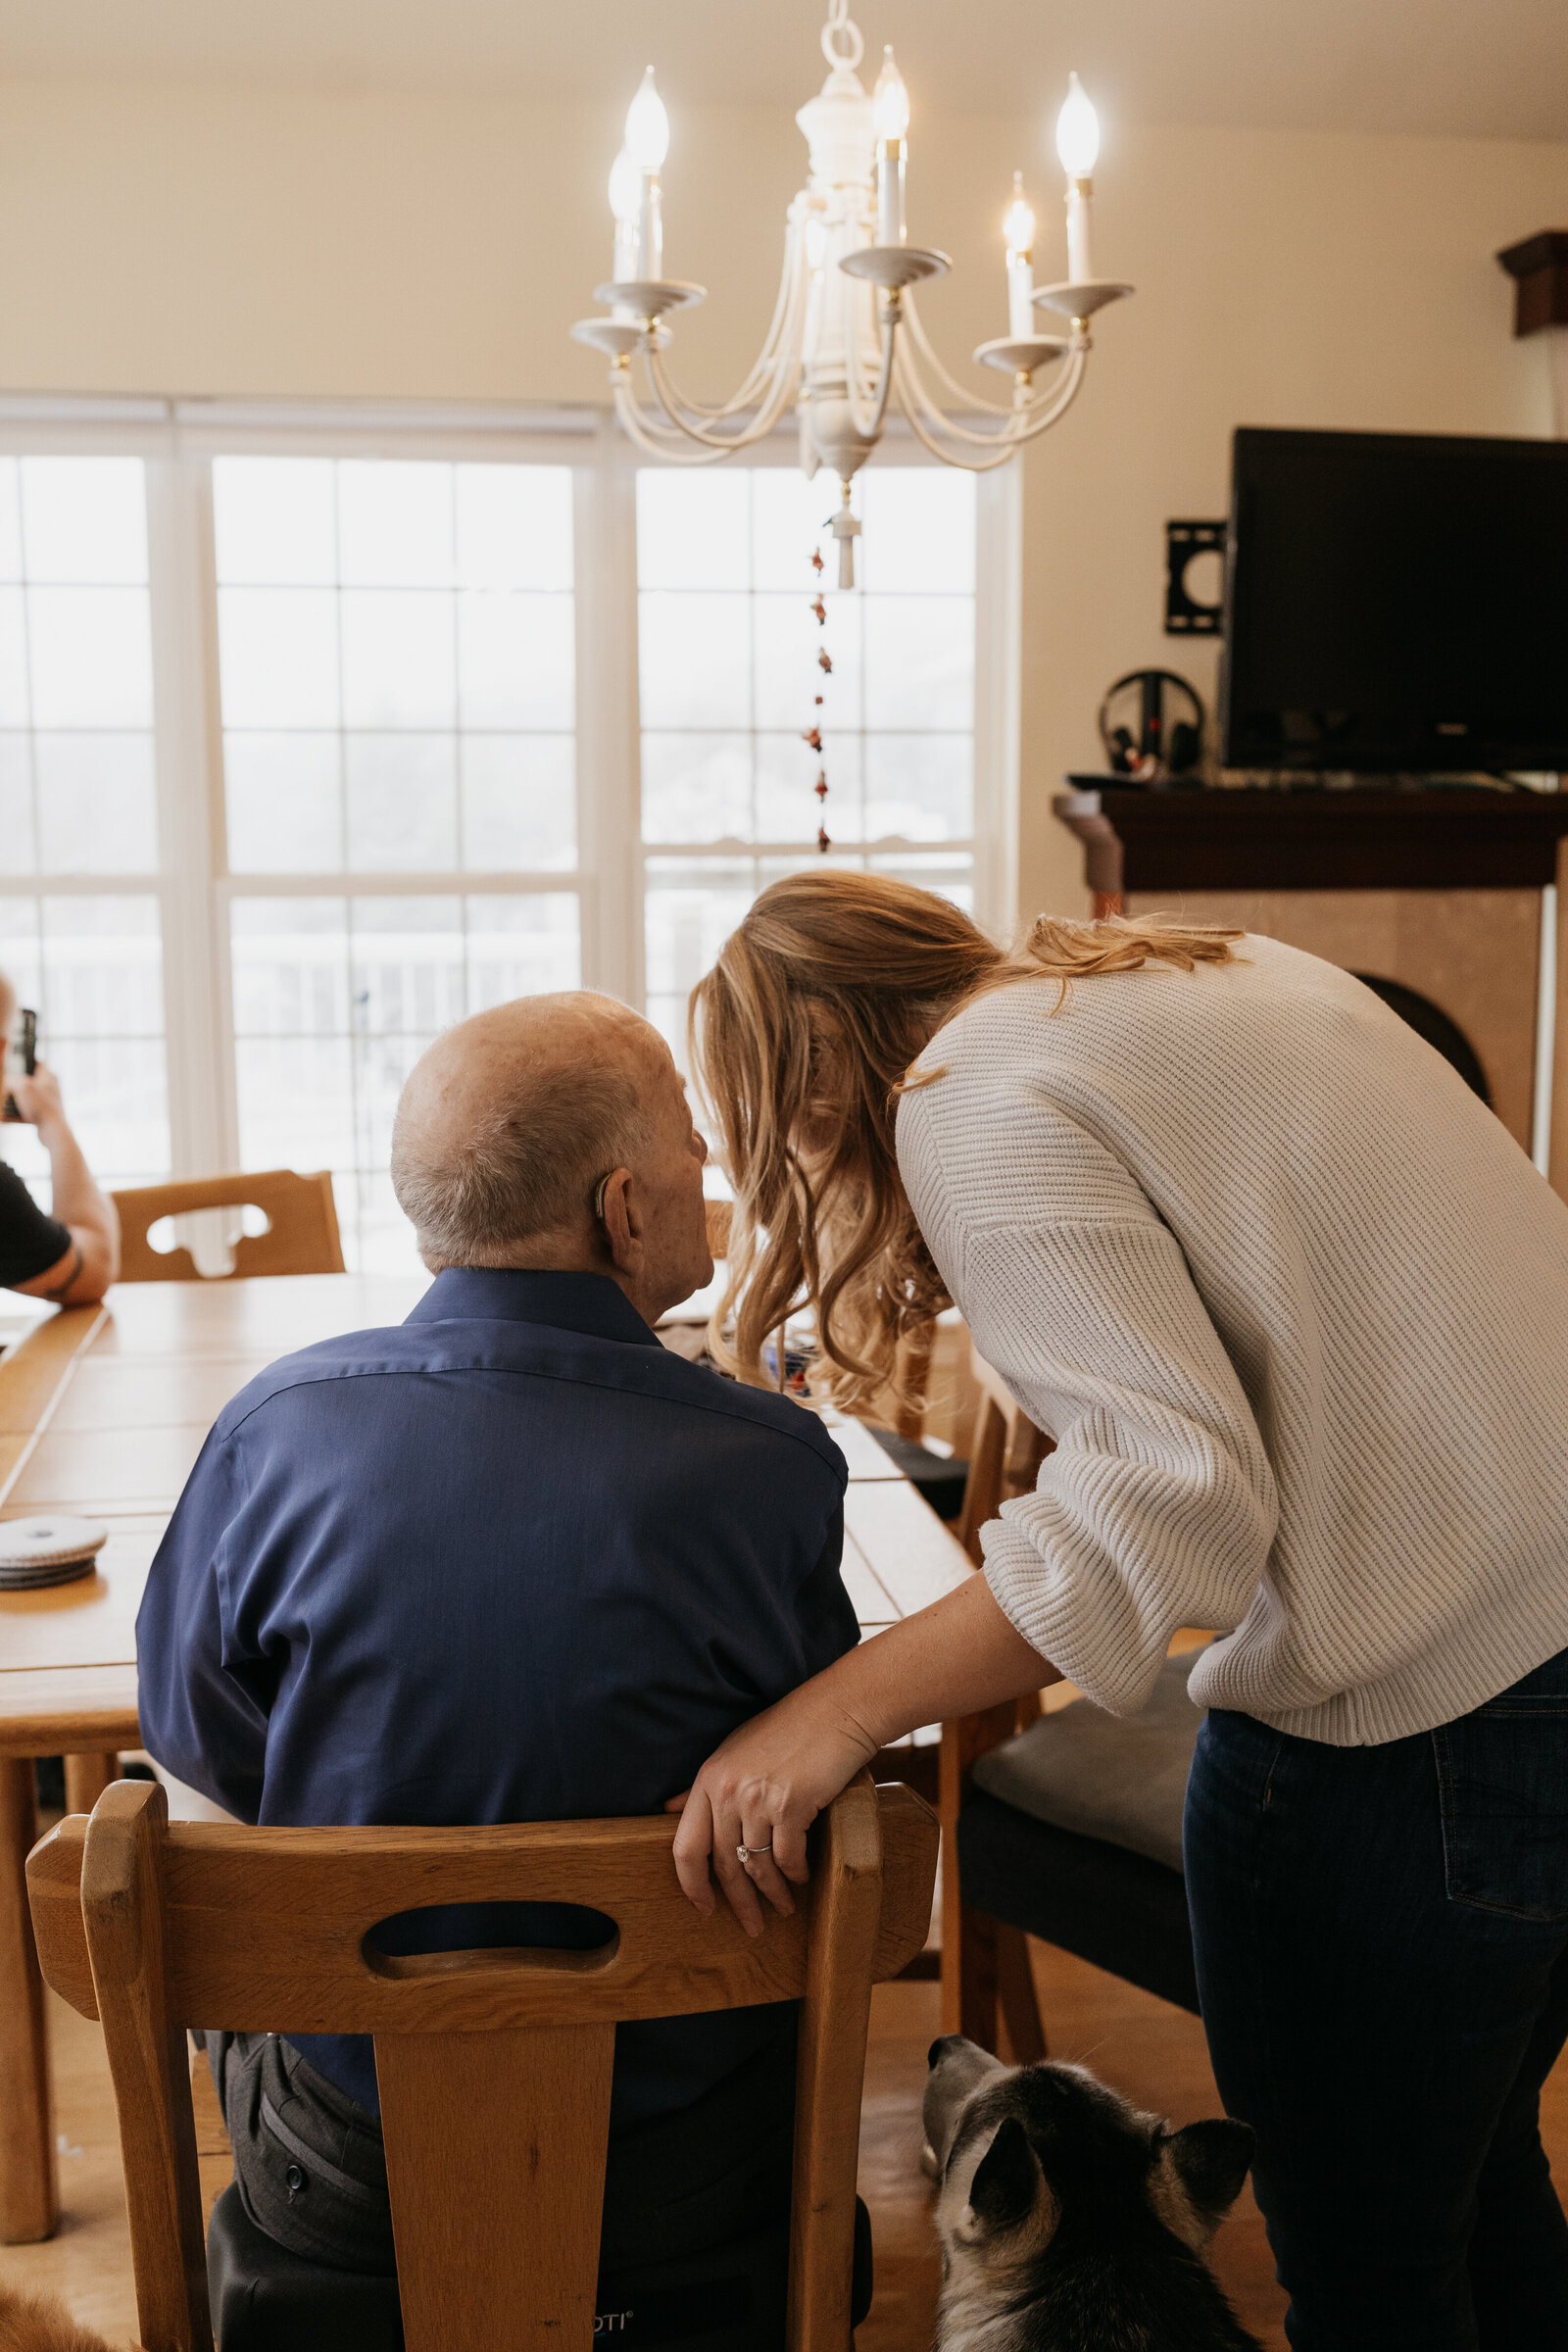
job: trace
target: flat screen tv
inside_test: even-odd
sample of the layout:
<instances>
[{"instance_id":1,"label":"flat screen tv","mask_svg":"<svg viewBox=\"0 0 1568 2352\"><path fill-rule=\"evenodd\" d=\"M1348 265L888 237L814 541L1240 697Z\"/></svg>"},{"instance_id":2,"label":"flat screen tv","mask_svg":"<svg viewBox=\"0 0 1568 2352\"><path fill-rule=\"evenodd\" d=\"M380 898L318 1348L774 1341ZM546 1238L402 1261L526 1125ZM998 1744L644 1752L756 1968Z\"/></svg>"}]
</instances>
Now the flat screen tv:
<instances>
[{"instance_id":1,"label":"flat screen tv","mask_svg":"<svg viewBox=\"0 0 1568 2352\"><path fill-rule=\"evenodd\" d=\"M1225 592L1224 761L1233 768L1419 774L1568 769L1568 442L1244 428L1236 431Z\"/></svg>"}]
</instances>

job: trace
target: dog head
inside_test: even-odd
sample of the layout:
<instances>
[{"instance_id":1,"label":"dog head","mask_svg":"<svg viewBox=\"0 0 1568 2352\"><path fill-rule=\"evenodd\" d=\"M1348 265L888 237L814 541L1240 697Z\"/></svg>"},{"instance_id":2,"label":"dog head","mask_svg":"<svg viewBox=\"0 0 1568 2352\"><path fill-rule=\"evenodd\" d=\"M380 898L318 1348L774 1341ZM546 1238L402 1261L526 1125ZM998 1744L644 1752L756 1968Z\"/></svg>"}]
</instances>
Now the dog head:
<instances>
[{"instance_id":1,"label":"dog head","mask_svg":"<svg viewBox=\"0 0 1568 2352\"><path fill-rule=\"evenodd\" d=\"M1152 2219L1195 2253L1200 2253L1240 2192L1251 2161L1254 2136L1249 2126L1217 2118L1171 2132L1161 2120L1142 2112L1077 2066L1050 2062L1012 2070L958 2035L933 2043L924 2106L929 2167L940 2180L937 2220L946 2278L956 2287L966 2273L990 2294L1034 2262L1067 2227L1077 2242L1104 2241Z\"/></svg>"}]
</instances>

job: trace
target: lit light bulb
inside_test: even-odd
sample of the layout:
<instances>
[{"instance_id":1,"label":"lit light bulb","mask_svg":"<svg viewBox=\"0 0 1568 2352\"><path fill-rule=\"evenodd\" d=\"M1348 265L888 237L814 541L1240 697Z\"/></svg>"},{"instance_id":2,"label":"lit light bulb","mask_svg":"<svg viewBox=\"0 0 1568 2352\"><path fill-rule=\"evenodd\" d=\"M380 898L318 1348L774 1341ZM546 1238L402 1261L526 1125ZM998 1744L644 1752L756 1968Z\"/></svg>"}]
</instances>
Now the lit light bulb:
<instances>
[{"instance_id":1,"label":"lit light bulb","mask_svg":"<svg viewBox=\"0 0 1568 2352\"><path fill-rule=\"evenodd\" d=\"M618 224L631 228L635 228L641 203L641 174L636 161L628 148L623 145L612 166L609 181L609 200L612 215Z\"/></svg>"},{"instance_id":2,"label":"lit light bulb","mask_svg":"<svg viewBox=\"0 0 1568 2352\"><path fill-rule=\"evenodd\" d=\"M1009 333L1015 342L1033 338L1036 332L1032 304L1032 250L1036 227L1035 216L1024 194L1021 172L1014 172L1012 200L1004 219L1009 315Z\"/></svg>"},{"instance_id":3,"label":"lit light bulb","mask_svg":"<svg viewBox=\"0 0 1568 2352\"><path fill-rule=\"evenodd\" d=\"M873 91L873 121L877 140L883 144L905 140L909 123L909 105L906 87L896 64L892 45L886 45L882 67Z\"/></svg>"},{"instance_id":4,"label":"lit light bulb","mask_svg":"<svg viewBox=\"0 0 1568 2352\"><path fill-rule=\"evenodd\" d=\"M1086 178L1093 172L1099 152L1100 132L1096 111L1083 89L1077 74L1072 72L1069 78L1069 93L1057 117L1056 143L1058 156L1063 169L1070 178Z\"/></svg>"},{"instance_id":5,"label":"lit light bulb","mask_svg":"<svg viewBox=\"0 0 1568 2352\"><path fill-rule=\"evenodd\" d=\"M1008 261L1031 256L1036 232L1036 217L1024 194L1021 172L1015 172L1012 201L1004 218L1004 225Z\"/></svg>"},{"instance_id":6,"label":"lit light bulb","mask_svg":"<svg viewBox=\"0 0 1568 2352\"><path fill-rule=\"evenodd\" d=\"M670 135L667 113L655 85L654 69L650 65L628 111L625 123L625 145L635 165L645 172L659 172L667 155Z\"/></svg>"},{"instance_id":7,"label":"lit light bulb","mask_svg":"<svg viewBox=\"0 0 1568 2352\"><path fill-rule=\"evenodd\" d=\"M872 109L877 144L877 211L879 246L891 247L905 242L906 140L909 117L908 94L896 64L892 47L888 44L873 94Z\"/></svg>"}]
</instances>

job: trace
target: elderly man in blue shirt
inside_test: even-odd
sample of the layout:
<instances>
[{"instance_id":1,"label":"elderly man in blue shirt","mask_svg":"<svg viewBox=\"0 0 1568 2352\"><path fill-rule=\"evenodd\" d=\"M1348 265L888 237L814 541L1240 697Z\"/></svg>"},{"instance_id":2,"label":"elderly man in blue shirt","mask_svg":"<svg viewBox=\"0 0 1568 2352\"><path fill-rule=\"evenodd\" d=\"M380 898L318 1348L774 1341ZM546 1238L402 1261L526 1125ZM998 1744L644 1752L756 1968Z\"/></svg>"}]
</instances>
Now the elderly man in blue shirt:
<instances>
[{"instance_id":1,"label":"elderly man in blue shirt","mask_svg":"<svg viewBox=\"0 0 1568 2352\"><path fill-rule=\"evenodd\" d=\"M431 1046L407 1082L393 1134L392 1181L434 1281L404 1325L329 1340L274 1364L229 1402L210 1435L154 1563L137 1626L141 1716L146 1746L167 1770L245 1822L272 1824L477 1824L653 1812L682 1791L722 1737L853 1645L857 1624L839 1574L845 1463L816 1418L788 1399L738 1386L662 1348L652 1326L710 1277L701 1175L706 1155L669 1051L653 1027L610 999L576 994L520 1000L464 1022ZM777 2230L787 2220L794 2008L783 2006L624 2026L617 2037L603 2263L609 2269ZM212 2035L209 2041L249 2218L285 2248L340 2269L388 2274L394 2267L369 2038ZM412 1916L381 1931L391 1950L600 1941L603 1924L571 1910L520 1905Z\"/></svg>"}]
</instances>

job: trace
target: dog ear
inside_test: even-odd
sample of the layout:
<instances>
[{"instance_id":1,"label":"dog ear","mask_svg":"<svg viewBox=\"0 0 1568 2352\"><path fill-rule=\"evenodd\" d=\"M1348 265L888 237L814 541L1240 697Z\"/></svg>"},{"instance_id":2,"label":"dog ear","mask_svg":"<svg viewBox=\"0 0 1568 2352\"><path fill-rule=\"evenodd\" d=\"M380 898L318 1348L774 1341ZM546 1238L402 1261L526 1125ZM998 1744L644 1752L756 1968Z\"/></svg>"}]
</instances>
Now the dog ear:
<instances>
[{"instance_id":1,"label":"dog ear","mask_svg":"<svg viewBox=\"0 0 1568 2352\"><path fill-rule=\"evenodd\" d=\"M1016 2117L1007 2117L1000 2126L970 2183L968 2203L978 2229L976 2234L993 2235L1017 2229L1033 2212L1042 2181L1040 2166L1022 2126Z\"/></svg>"},{"instance_id":2,"label":"dog ear","mask_svg":"<svg viewBox=\"0 0 1568 2352\"><path fill-rule=\"evenodd\" d=\"M1252 2161L1256 2137L1250 2126L1226 2119L1212 2119L1197 2123L1163 2136L1163 2153L1191 2203L1213 2226L1231 2209L1242 2188Z\"/></svg>"},{"instance_id":3,"label":"dog ear","mask_svg":"<svg viewBox=\"0 0 1568 2352\"><path fill-rule=\"evenodd\" d=\"M981 2072L1000 2063L976 2044L960 2034L944 2034L933 2040L928 2049L928 2070L934 2070L946 2061L962 2056L966 2064L976 2066Z\"/></svg>"},{"instance_id":4,"label":"dog ear","mask_svg":"<svg viewBox=\"0 0 1568 2352\"><path fill-rule=\"evenodd\" d=\"M925 2142L922 2166L933 2179L941 2179L970 2097L981 2084L1008 2073L998 2059L961 2035L945 2035L932 2042L928 2057L929 2071L921 2108Z\"/></svg>"}]
</instances>

